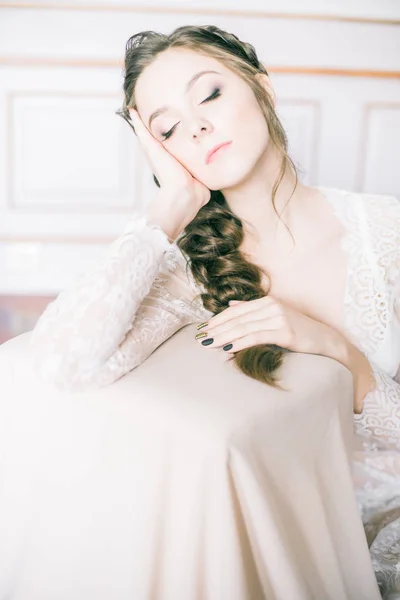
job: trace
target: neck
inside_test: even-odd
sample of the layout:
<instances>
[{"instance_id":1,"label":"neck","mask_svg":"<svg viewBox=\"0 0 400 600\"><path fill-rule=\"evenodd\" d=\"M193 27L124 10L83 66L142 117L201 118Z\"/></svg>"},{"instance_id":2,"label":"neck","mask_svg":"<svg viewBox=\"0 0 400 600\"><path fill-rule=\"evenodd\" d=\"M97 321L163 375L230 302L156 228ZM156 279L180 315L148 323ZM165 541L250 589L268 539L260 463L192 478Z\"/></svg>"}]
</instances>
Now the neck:
<instances>
[{"instance_id":1,"label":"neck","mask_svg":"<svg viewBox=\"0 0 400 600\"><path fill-rule=\"evenodd\" d=\"M274 244L281 243L287 245L288 241L293 245L293 239L287 228L294 234L299 216L299 205L307 188L298 182L295 190L296 177L291 168L287 168L276 192L274 200L276 212L272 203L272 196L273 188L279 176L282 160L282 156L273 145L269 144L267 150L262 156L250 174L236 186L221 190L232 212L242 220L246 236L254 242L260 242L264 240L274 240Z\"/></svg>"}]
</instances>

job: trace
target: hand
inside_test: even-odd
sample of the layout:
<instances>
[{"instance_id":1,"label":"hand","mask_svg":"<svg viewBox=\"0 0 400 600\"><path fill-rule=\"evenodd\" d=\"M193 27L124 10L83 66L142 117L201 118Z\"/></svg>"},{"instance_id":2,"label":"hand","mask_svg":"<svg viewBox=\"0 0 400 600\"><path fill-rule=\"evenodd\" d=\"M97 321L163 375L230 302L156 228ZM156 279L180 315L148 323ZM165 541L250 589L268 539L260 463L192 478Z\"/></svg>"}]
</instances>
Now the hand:
<instances>
[{"instance_id":1,"label":"hand","mask_svg":"<svg viewBox=\"0 0 400 600\"><path fill-rule=\"evenodd\" d=\"M199 331L207 335L199 339L199 344L206 339L214 339L213 343L204 347L219 348L228 344L233 346L225 352L230 355L239 350L259 344L273 344L292 351L322 355L333 358L348 368L353 376L353 413L358 414L362 413L365 397L378 386L370 363L365 355L334 328L313 319L268 296L252 301L231 301L229 307L208 321L208 325Z\"/></svg>"},{"instance_id":2,"label":"hand","mask_svg":"<svg viewBox=\"0 0 400 600\"><path fill-rule=\"evenodd\" d=\"M210 200L211 194L210 190L203 184L192 176L186 168L173 156L167 151L161 142L156 139L142 121L138 113L135 109L130 108L129 111L132 121L134 130L144 151L151 168L158 180L163 191L170 189L171 193L175 196L176 192L187 191L187 197L193 202L196 213Z\"/></svg>"},{"instance_id":3,"label":"hand","mask_svg":"<svg viewBox=\"0 0 400 600\"><path fill-rule=\"evenodd\" d=\"M315 320L291 308L287 305L269 296L250 301L233 301L229 307L208 320L208 325L199 330L199 334L205 334L197 340L201 343L208 339L214 339L211 344L202 344L209 348L222 348L227 345L232 345L225 350L233 353L246 348L261 344L272 344L291 351L314 354L322 354L325 348L324 337L332 332L332 328L325 324Z\"/></svg>"}]
</instances>

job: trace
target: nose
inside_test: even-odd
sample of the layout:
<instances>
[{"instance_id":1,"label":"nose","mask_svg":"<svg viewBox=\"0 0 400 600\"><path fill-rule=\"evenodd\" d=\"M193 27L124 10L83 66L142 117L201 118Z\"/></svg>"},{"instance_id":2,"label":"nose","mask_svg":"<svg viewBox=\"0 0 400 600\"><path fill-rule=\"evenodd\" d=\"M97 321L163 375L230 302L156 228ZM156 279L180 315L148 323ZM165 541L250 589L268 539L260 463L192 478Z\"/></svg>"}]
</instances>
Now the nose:
<instances>
[{"instance_id":1,"label":"nose","mask_svg":"<svg viewBox=\"0 0 400 600\"><path fill-rule=\"evenodd\" d=\"M213 127L211 123L204 119L193 119L188 126L191 137L195 141L202 138L203 136L207 135L213 131Z\"/></svg>"}]
</instances>

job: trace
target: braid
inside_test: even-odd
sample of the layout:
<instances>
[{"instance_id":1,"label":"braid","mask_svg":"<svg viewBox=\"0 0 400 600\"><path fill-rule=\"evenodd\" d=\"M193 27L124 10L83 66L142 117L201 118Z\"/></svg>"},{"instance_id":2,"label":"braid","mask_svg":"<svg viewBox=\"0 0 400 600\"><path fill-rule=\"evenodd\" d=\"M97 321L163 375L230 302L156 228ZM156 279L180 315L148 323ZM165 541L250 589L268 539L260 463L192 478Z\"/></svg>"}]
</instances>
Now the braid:
<instances>
[{"instance_id":1,"label":"braid","mask_svg":"<svg viewBox=\"0 0 400 600\"><path fill-rule=\"evenodd\" d=\"M211 197L208 203L200 209L195 218L186 227L177 242L178 247L189 259L191 271L196 282L205 288L208 292L200 294L205 309L216 314L227 308L230 300L239 299L248 301L261 298L266 295L261 283L261 268L245 260L239 249L244 239L243 223L230 209L221 191L211 191ZM251 349L253 358L259 361L257 369L263 371L263 381L274 387L279 387L273 374L283 362L283 349L273 345L263 344L235 352L235 361L238 367L248 375L252 377L252 368L245 369L248 363L248 353ZM263 348L262 354L256 351Z\"/></svg>"}]
</instances>

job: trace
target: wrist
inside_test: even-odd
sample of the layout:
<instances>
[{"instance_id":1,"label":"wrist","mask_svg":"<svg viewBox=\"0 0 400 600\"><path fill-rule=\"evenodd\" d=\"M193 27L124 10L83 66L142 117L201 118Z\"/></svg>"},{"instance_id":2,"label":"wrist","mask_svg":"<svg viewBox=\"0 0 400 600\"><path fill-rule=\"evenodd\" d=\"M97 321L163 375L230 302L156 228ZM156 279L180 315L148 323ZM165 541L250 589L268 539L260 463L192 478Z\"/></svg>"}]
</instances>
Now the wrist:
<instances>
[{"instance_id":1,"label":"wrist","mask_svg":"<svg viewBox=\"0 0 400 600\"><path fill-rule=\"evenodd\" d=\"M163 218L162 216L154 214L148 209L145 213L146 220L149 225L158 228L163 231L163 233L167 236L169 243L174 243L176 237L177 237L176 233L174 229L169 222L168 218Z\"/></svg>"},{"instance_id":2,"label":"wrist","mask_svg":"<svg viewBox=\"0 0 400 600\"><path fill-rule=\"evenodd\" d=\"M351 371L354 377L361 375L364 377L367 372L372 381L375 381L371 365L367 357L354 345L345 338L341 333L334 329L332 329L332 334L328 338L328 343L329 347L326 355L333 358L342 364Z\"/></svg>"},{"instance_id":3,"label":"wrist","mask_svg":"<svg viewBox=\"0 0 400 600\"><path fill-rule=\"evenodd\" d=\"M342 364L352 373L354 385L354 397L353 404L355 413L358 414L362 413L364 405L364 401L367 394L377 388L377 381L375 377L373 369L367 357L355 346L344 337L341 333L333 329L328 341L329 347L327 354Z\"/></svg>"},{"instance_id":4,"label":"wrist","mask_svg":"<svg viewBox=\"0 0 400 600\"><path fill-rule=\"evenodd\" d=\"M330 335L326 337L326 351L325 355L330 357L338 361L351 371L353 372L363 359L365 360L365 356L338 331L332 328Z\"/></svg>"}]
</instances>

